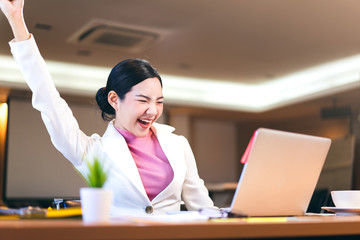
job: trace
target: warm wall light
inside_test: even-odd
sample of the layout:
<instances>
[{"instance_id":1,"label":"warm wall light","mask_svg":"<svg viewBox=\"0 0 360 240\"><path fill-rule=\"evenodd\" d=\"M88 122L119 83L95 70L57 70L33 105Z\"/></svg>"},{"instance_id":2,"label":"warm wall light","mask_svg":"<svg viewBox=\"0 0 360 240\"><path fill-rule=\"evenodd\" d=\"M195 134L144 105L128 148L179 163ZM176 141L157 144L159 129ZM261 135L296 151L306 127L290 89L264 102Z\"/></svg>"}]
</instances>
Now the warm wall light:
<instances>
[{"instance_id":1,"label":"warm wall light","mask_svg":"<svg viewBox=\"0 0 360 240\"><path fill-rule=\"evenodd\" d=\"M8 111L8 107L7 103L0 103L0 122L2 127L4 125L1 123L5 123L6 126L7 121Z\"/></svg>"},{"instance_id":2,"label":"warm wall light","mask_svg":"<svg viewBox=\"0 0 360 240\"><path fill-rule=\"evenodd\" d=\"M3 146L4 142L5 144L6 132L7 127L8 111L8 105L5 103L0 103L0 146Z\"/></svg>"},{"instance_id":3,"label":"warm wall light","mask_svg":"<svg viewBox=\"0 0 360 240\"><path fill-rule=\"evenodd\" d=\"M4 170L3 165L4 167L5 152L6 134L7 130L8 110L8 105L5 103L1 103L0 101L0 167L0 179L3 179ZM2 189L0 186L0 193L2 196ZM0 200L0 204L2 204L1 198ZM0 182L1 184L1 180Z\"/></svg>"},{"instance_id":4,"label":"warm wall light","mask_svg":"<svg viewBox=\"0 0 360 240\"><path fill-rule=\"evenodd\" d=\"M5 157L5 148L6 138L8 113L8 105L5 103L0 103L0 166L5 166L3 164ZM2 173L3 168L1 167L0 170L0 178L2 178L2 177L3 171ZM0 195L2 190L0 187ZM0 202L1 204L1 199Z\"/></svg>"}]
</instances>

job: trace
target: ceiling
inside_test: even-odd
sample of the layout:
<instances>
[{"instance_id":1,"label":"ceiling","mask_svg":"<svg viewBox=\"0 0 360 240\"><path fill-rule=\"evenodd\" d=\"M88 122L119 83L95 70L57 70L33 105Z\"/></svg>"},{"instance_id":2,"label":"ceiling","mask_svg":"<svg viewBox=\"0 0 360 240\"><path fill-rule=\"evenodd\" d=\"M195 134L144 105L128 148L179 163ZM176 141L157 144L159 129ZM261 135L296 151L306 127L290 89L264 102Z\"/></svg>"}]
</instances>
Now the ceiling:
<instances>
[{"instance_id":1,"label":"ceiling","mask_svg":"<svg viewBox=\"0 0 360 240\"><path fill-rule=\"evenodd\" d=\"M110 68L122 59L135 57L147 59L159 70L160 74L205 80L211 80L257 86L281 79L291 74L341 59L360 54L360 31L358 30L360 21L360 1L356 0L188 0L82 0L70 1L48 0L25 0L25 18L29 29L34 35L44 57L48 61L72 63ZM105 48L93 45L69 42L71 38L94 19L129 27L158 33L160 37L155 44L141 51L133 52L123 49ZM9 47L7 43L13 37L5 17L0 15L0 55L9 56ZM336 93L341 104L341 93L345 93L349 88L340 88L318 95L312 93L310 98L292 102L296 103L310 99L324 98ZM359 95L352 85L351 92L354 96ZM346 105L353 100L346 94ZM218 97L214 94L214 100Z\"/></svg>"}]
</instances>

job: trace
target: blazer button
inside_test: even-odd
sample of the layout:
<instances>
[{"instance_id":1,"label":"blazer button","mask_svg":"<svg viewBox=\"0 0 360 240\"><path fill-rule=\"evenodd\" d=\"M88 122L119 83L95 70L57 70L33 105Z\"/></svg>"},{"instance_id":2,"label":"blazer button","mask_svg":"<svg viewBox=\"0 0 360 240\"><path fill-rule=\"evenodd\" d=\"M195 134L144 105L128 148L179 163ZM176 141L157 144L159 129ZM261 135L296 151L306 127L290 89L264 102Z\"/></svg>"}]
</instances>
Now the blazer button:
<instances>
[{"instance_id":1,"label":"blazer button","mask_svg":"<svg viewBox=\"0 0 360 240\"><path fill-rule=\"evenodd\" d=\"M151 206L147 206L145 209L145 211L148 215L149 214L153 213L153 207Z\"/></svg>"}]
</instances>

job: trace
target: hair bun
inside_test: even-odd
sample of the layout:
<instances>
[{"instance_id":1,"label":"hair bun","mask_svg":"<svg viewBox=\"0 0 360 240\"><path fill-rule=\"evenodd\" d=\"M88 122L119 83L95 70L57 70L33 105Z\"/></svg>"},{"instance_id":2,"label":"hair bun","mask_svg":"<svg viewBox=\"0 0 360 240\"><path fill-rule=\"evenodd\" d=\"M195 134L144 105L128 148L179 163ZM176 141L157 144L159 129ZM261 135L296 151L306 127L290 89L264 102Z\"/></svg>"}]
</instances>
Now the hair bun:
<instances>
[{"instance_id":1,"label":"hair bun","mask_svg":"<svg viewBox=\"0 0 360 240\"><path fill-rule=\"evenodd\" d=\"M96 97L96 101L99 107L102 112L102 118L105 120L110 120L112 119L115 112L111 105L108 102L107 96L106 89L104 86L97 91Z\"/></svg>"}]
</instances>

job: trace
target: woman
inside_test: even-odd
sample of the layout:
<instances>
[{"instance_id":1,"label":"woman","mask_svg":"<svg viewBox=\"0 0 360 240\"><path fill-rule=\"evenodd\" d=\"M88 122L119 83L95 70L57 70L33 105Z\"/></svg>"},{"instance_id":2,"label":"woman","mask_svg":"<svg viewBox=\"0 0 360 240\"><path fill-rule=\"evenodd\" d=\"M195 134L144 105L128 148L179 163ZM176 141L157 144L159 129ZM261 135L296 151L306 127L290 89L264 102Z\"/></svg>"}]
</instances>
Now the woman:
<instances>
[{"instance_id":1,"label":"woman","mask_svg":"<svg viewBox=\"0 0 360 240\"><path fill-rule=\"evenodd\" d=\"M94 148L99 149L107 156L106 160L111 167L109 178L105 187L113 190L114 194L113 214L129 214L133 215L150 214L162 214L168 211L180 211L180 203L183 199L188 210L196 210L206 207L213 207L213 203L209 197L203 182L198 175L195 160L189 144L185 138L171 133L174 129L168 126L155 123L162 113L163 109L162 81L156 70L152 68L147 61L136 59L131 59L121 62L112 69L106 87L99 89L96 98L104 119L110 120L107 129L102 137L97 134L86 136L80 129L67 104L60 96L46 68L45 63L38 50L33 36L28 32L23 17L23 0L0 0L0 7L7 18L13 31L14 39L10 43L12 53L21 70L28 85L33 93L32 103L34 108L40 111L43 120L55 147L78 169L82 169L84 157Z\"/></svg>"}]
</instances>

